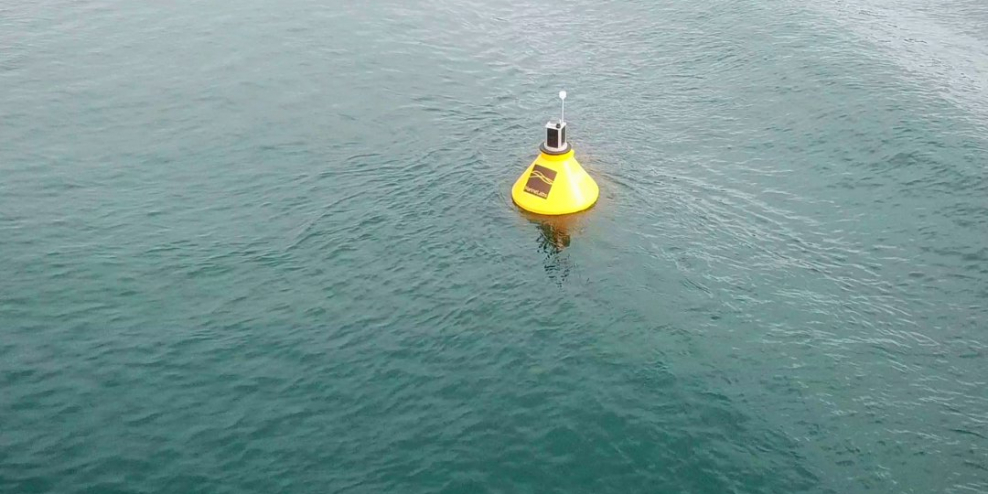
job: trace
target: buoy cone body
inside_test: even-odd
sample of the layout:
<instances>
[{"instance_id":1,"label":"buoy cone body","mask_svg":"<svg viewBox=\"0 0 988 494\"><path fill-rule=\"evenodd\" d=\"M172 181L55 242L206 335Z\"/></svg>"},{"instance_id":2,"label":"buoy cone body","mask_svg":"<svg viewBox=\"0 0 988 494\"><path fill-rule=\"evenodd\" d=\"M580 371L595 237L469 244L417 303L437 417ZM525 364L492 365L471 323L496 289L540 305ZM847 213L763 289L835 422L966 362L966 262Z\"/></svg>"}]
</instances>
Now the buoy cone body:
<instances>
[{"instance_id":1,"label":"buoy cone body","mask_svg":"<svg viewBox=\"0 0 988 494\"><path fill-rule=\"evenodd\" d=\"M566 153L555 155L542 152L518 179L512 188L512 199L518 206L527 211L543 215L563 215L583 211L594 205L599 195L599 188L593 179L589 176L576 159L571 147Z\"/></svg>"}]
</instances>

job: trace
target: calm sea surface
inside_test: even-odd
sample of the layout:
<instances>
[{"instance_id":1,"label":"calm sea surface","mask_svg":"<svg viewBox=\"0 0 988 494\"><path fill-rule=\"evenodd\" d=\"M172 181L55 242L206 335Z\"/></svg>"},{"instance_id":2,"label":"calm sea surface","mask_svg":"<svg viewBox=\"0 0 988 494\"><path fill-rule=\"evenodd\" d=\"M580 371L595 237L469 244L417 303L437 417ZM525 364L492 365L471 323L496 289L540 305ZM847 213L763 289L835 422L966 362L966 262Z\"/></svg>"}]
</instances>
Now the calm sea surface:
<instances>
[{"instance_id":1,"label":"calm sea surface","mask_svg":"<svg viewBox=\"0 0 988 494\"><path fill-rule=\"evenodd\" d=\"M8 0L0 4L0 493L795 493L986 493L988 488L988 7L984 0L574 0L559 2L475 0L241 1ZM558 113L558 90L566 88L570 141L602 190L598 206L571 221L543 224L513 207L508 188L535 156L545 121Z\"/></svg>"}]
</instances>

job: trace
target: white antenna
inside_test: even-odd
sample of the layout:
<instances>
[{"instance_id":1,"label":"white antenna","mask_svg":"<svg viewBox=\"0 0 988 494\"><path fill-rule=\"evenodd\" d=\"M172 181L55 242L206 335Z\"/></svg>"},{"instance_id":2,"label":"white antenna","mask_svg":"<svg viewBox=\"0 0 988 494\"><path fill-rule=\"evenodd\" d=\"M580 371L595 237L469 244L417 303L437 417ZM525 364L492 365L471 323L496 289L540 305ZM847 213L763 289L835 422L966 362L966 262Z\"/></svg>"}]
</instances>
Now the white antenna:
<instances>
[{"instance_id":1,"label":"white antenna","mask_svg":"<svg viewBox=\"0 0 988 494\"><path fill-rule=\"evenodd\" d=\"M567 94L565 90L563 90L559 92L559 98L561 99L562 105L562 109L560 123L564 123L565 122L564 118L565 114L565 100L567 96Z\"/></svg>"}]
</instances>

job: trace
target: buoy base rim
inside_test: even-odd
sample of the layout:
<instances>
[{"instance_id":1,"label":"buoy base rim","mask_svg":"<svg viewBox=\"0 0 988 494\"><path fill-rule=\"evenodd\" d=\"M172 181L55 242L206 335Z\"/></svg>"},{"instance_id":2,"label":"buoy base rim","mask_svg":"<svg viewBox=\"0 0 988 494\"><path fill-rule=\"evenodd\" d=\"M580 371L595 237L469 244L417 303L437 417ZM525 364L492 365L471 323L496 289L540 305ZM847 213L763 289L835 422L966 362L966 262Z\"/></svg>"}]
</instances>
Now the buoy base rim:
<instances>
[{"instance_id":1,"label":"buoy base rim","mask_svg":"<svg viewBox=\"0 0 988 494\"><path fill-rule=\"evenodd\" d=\"M569 210L558 210L554 211L546 210L541 210L534 208L526 207L520 204L512 197L513 204L520 209L526 212L544 216L564 216L584 212L589 210L595 206L598 200L595 197L594 201L580 208Z\"/></svg>"}]
</instances>

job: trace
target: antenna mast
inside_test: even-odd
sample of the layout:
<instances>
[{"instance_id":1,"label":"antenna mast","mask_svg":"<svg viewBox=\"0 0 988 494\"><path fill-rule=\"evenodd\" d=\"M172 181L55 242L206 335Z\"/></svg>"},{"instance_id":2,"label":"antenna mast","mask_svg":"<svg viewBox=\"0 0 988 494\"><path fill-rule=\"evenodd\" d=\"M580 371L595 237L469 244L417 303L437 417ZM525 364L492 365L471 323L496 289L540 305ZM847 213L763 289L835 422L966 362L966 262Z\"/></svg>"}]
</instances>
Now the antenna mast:
<instances>
[{"instance_id":1,"label":"antenna mast","mask_svg":"<svg viewBox=\"0 0 988 494\"><path fill-rule=\"evenodd\" d=\"M567 96L567 94L565 90L563 90L559 92L559 97L561 100L562 107L561 112L561 117L560 121L561 123L565 122L564 115L565 117L565 100Z\"/></svg>"}]
</instances>

